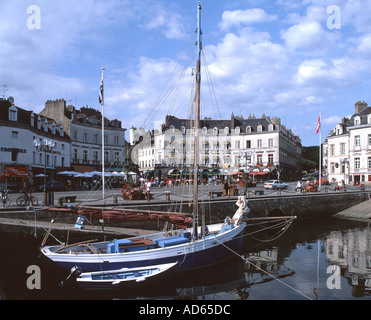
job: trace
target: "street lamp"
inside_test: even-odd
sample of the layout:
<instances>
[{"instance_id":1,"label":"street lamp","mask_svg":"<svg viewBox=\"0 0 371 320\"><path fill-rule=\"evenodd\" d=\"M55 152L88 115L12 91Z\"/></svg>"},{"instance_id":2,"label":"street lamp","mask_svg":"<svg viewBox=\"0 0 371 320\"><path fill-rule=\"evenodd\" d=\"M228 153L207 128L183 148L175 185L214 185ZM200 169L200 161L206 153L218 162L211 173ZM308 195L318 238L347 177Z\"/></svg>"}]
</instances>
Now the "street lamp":
<instances>
[{"instance_id":1,"label":"street lamp","mask_svg":"<svg viewBox=\"0 0 371 320\"><path fill-rule=\"evenodd\" d=\"M55 143L45 138L46 139L40 140L34 139L33 143L36 148L37 151L44 151L44 186L43 190L44 194L44 201L45 205L47 205L47 201L46 182L46 153L48 152L52 152L53 148L55 147Z\"/></svg>"}]
</instances>

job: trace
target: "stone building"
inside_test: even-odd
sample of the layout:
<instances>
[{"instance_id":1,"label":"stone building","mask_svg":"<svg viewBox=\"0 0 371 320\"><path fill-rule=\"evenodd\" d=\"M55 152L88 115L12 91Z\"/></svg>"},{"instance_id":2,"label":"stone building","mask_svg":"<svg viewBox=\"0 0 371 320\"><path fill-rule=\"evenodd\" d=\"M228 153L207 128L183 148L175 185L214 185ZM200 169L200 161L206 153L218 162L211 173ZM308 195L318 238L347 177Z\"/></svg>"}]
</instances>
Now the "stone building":
<instances>
[{"instance_id":1,"label":"stone building","mask_svg":"<svg viewBox=\"0 0 371 320\"><path fill-rule=\"evenodd\" d=\"M45 103L45 107L41 114L51 118L63 124L66 132L71 137L71 165L73 170L80 172L84 172L97 170L100 171L102 163L102 116L101 112L93 108L85 107L78 109L71 105L67 106L65 99L58 99L53 101L49 100ZM105 116L104 121L104 142L105 150L104 159L106 171L110 171L121 170L126 158L126 151L127 143L125 139L125 133L126 129L122 128L122 123L118 120L108 120Z\"/></svg>"},{"instance_id":2,"label":"stone building","mask_svg":"<svg viewBox=\"0 0 371 320\"><path fill-rule=\"evenodd\" d=\"M199 157L198 162L200 171L206 173L226 173L235 170L239 170L247 172L252 176L264 178L280 178L286 180L291 180L301 176L301 141L299 137L293 134L291 130L287 130L278 117L272 118L263 115L260 119L251 114L246 120L241 116L236 116L232 113L230 120L215 120L206 118L200 121L199 135ZM145 132L152 137L151 144L143 142L142 151L138 156L138 164L141 172L153 172L155 176L165 176L171 173L189 170L193 167L194 159L194 134L195 130L192 119L180 119L174 116L168 115L162 125L151 133ZM151 161L145 158L149 156L148 151L151 155Z\"/></svg>"},{"instance_id":3,"label":"stone building","mask_svg":"<svg viewBox=\"0 0 371 320\"><path fill-rule=\"evenodd\" d=\"M11 189L19 189L22 181L26 179L32 183L38 184L42 184L44 180L42 176L46 173L48 180L54 179L57 172L70 169L70 137L65 131L62 123L50 118L16 106L12 97L7 99L0 99L0 134L1 138L0 149L0 165L1 187L6 186ZM45 141L49 144L49 148L41 148Z\"/></svg>"},{"instance_id":4,"label":"stone building","mask_svg":"<svg viewBox=\"0 0 371 320\"><path fill-rule=\"evenodd\" d=\"M355 103L354 113L350 118L344 117L341 123L337 124L327 137L323 145L324 151L323 163L330 182L339 181L343 181L347 184L354 185L367 184L371 184L371 109L366 102L359 101Z\"/></svg>"}]
</instances>

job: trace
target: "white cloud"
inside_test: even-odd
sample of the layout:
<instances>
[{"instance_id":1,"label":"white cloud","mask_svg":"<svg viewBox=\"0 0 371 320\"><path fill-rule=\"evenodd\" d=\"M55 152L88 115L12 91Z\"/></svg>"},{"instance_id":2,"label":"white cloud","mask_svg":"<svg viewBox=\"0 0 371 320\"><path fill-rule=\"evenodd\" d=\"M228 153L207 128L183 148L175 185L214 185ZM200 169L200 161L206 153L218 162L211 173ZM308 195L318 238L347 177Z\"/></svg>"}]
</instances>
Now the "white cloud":
<instances>
[{"instance_id":1,"label":"white cloud","mask_svg":"<svg viewBox=\"0 0 371 320\"><path fill-rule=\"evenodd\" d=\"M226 30L234 26L240 27L243 25L248 25L256 23L264 23L273 21L277 19L277 16L268 14L262 9L258 8L253 9L228 11L224 11L222 16L222 20L219 25L222 30Z\"/></svg>"}]
</instances>

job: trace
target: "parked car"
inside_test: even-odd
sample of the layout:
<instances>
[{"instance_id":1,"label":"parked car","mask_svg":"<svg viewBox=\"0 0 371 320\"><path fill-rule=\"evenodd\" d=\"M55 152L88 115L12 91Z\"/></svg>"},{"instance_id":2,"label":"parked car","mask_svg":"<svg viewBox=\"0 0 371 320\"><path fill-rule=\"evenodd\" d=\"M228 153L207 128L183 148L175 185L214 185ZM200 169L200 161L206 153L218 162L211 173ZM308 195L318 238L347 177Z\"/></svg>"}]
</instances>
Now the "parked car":
<instances>
[{"instance_id":1,"label":"parked car","mask_svg":"<svg viewBox=\"0 0 371 320\"><path fill-rule=\"evenodd\" d=\"M66 185L64 182L60 181L49 181L51 182L47 182L46 187L46 191L62 191L66 190ZM41 185L38 187L39 191L43 191L44 189L44 185Z\"/></svg>"},{"instance_id":2,"label":"parked car","mask_svg":"<svg viewBox=\"0 0 371 320\"><path fill-rule=\"evenodd\" d=\"M280 180L269 180L265 182L264 187L266 189L274 189L272 190L281 189L287 189L288 185Z\"/></svg>"}]
</instances>

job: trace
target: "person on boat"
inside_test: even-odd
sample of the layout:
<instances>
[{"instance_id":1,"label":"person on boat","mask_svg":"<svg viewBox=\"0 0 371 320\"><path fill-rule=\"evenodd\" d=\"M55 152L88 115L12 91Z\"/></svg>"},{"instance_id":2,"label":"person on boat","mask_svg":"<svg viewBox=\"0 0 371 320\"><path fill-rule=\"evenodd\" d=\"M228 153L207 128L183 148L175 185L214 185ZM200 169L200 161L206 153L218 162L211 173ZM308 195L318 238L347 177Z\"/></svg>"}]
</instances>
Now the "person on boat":
<instances>
[{"instance_id":1,"label":"person on boat","mask_svg":"<svg viewBox=\"0 0 371 320\"><path fill-rule=\"evenodd\" d=\"M241 221L242 218L245 213L246 215L249 211L249 209L247 205L247 202L244 196L239 196L237 201L236 204L239 208L235 213L232 218L231 221L232 224L238 225Z\"/></svg>"},{"instance_id":2,"label":"person on boat","mask_svg":"<svg viewBox=\"0 0 371 320\"><path fill-rule=\"evenodd\" d=\"M145 197L148 203L150 200L150 193L151 183L148 179L145 184Z\"/></svg>"}]
</instances>

